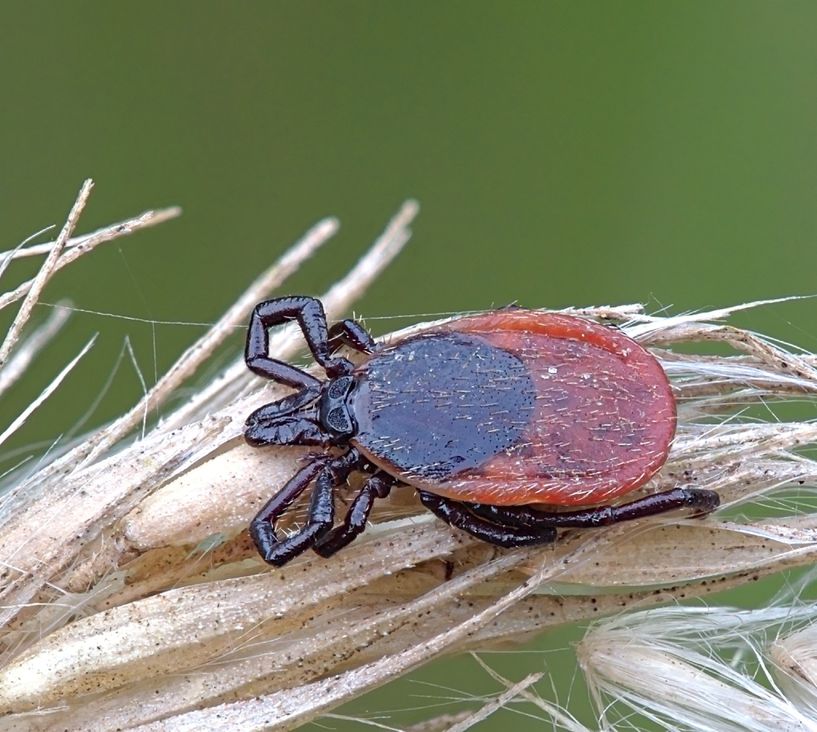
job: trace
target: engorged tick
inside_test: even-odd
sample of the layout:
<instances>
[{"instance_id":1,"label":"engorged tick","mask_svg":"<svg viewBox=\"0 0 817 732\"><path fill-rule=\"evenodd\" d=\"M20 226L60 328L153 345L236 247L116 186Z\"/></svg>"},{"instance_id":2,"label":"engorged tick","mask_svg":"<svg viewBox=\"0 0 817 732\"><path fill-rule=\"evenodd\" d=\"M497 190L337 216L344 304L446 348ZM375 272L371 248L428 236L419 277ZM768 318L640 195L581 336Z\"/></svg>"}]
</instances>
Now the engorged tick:
<instances>
[{"instance_id":1,"label":"engorged tick","mask_svg":"<svg viewBox=\"0 0 817 732\"><path fill-rule=\"evenodd\" d=\"M377 344L357 321L343 320L329 329L319 300L297 295L262 302L252 312L245 352L246 365L256 374L296 389L295 393L255 410L247 419L244 436L249 444L319 446L325 450L302 467L253 519L249 531L264 561L280 567L310 547L324 558L334 554L364 530L374 499L385 497L398 483L414 486L423 505L451 525L488 542L507 548L553 542L557 527L596 527L688 506L701 515L720 505L717 492L681 486L624 503L602 505L643 486L665 463L676 424L675 403L667 377L655 357L622 332L576 316L513 307L449 321L386 345ZM268 355L268 328L297 318L313 357L329 377L324 381ZM306 522L296 533L278 538L274 523L314 481ZM368 474L342 521L335 526L334 492L354 471ZM358 365L334 354L342 345L367 354Z\"/></svg>"}]
</instances>

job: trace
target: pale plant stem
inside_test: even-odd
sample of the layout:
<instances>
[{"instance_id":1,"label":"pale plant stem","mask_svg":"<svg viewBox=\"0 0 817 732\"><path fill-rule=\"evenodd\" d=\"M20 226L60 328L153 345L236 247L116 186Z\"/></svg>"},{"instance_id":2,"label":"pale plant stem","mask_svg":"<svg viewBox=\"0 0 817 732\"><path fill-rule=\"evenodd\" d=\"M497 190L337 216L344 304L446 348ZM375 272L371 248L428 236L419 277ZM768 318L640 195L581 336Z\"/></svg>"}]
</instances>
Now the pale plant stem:
<instances>
[{"instance_id":1,"label":"pale plant stem","mask_svg":"<svg viewBox=\"0 0 817 732\"><path fill-rule=\"evenodd\" d=\"M157 210L148 210L137 216L101 229L91 234L80 237L74 240L74 244L57 259L55 269L58 270L72 263L82 256L90 252L101 244L118 239L146 228L160 224L177 217L181 214L181 210L178 206ZM27 295L34 283L34 278L22 283L12 290L0 295L0 310ZM1 267L14 258L13 253L7 253L0 266ZM48 245L47 251L52 251L57 242Z\"/></svg>"},{"instance_id":2,"label":"pale plant stem","mask_svg":"<svg viewBox=\"0 0 817 732\"><path fill-rule=\"evenodd\" d=\"M448 728L448 732L465 732L476 724L483 721L495 712L511 703L544 677L544 673L532 673L515 684L509 685L506 691L484 705L470 716L454 724Z\"/></svg>"},{"instance_id":3,"label":"pale plant stem","mask_svg":"<svg viewBox=\"0 0 817 732\"><path fill-rule=\"evenodd\" d=\"M16 350L3 369L0 369L0 396L12 386L18 379L22 377L36 356L57 334L70 317L71 312L66 303L57 306L46 322L27 338Z\"/></svg>"},{"instance_id":4,"label":"pale plant stem","mask_svg":"<svg viewBox=\"0 0 817 732\"><path fill-rule=\"evenodd\" d=\"M11 423L0 435L0 445L2 445L13 433L17 431L45 400L58 388L65 378L73 369L82 358L92 347L96 339L95 335L82 349L58 374L36 399L29 404Z\"/></svg>"},{"instance_id":5,"label":"pale plant stem","mask_svg":"<svg viewBox=\"0 0 817 732\"><path fill-rule=\"evenodd\" d=\"M815 357L717 320L757 303L687 315L652 317L633 305L572 309L584 317L621 322L625 331L658 351L679 399L679 427L670 459L648 488L658 490L686 483L719 491L725 511L703 520L674 515L593 531L567 531L549 547L505 552L474 541L420 512L411 490L396 489L375 507L367 533L329 562L309 555L279 571L261 565L246 534L247 519L296 469L305 451L289 448L254 450L241 441L243 422L250 410L284 392L271 388L254 389L240 359L136 440L133 433L150 409L169 401L246 317L256 301L266 298L334 233L338 223L329 218L311 229L288 253L246 289L233 305L126 414L21 481L12 473L0 510L0 706L11 729L250 730L294 728L442 654L507 643L559 624L613 615L588 636L579 653L603 722L611 700L656 719L688 719L700 724L732 707L715 697L739 678L717 671L705 655L672 651L670 640L683 636L697 608L674 608L676 615L638 615L650 606L702 596L813 562L817 556L817 513L809 503L791 504L792 493L809 499L817 482L817 464L808 453L817 443L817 425L812 419L775 419L773 404L817 404ZM332 319L343 315L407 242L418 206L409 200L396 214L366 255L322 297ZM26 248L48 256L49 263L18 297L35 303L44 282L70 256L176 213L174 208L71 240L79 207L75 206L55 244ZM430 720L428 728L466 729L519 698L563 729L583 729L568 712L538 698L532 687L536 674L515 682L494 676L503 689L473 712ZM794 703L748 684L730 699L754 730L769 722L811 732L808 718ZM800 634L774 648L780 666L805 669L813 693L813 658L804 653L814 635ZM53 323L18 346L0 385L21 377ZM737 355L717 358L673 351L672 346L704 340L728 344ZM288 359L303 345L300 335L285 327L270 335L271 354ZM57 385L76 360L5 430L9 435ZM675 668L688 685L652 684L660 669ZM304 515L300 503L281 521L284 530ZM774 516L743 516L749 503L758 511L773 506ZM789 618L814 623L814 613L794 609ZM744 411L753 404L767 409L768 422ZM422 323L385 338L400 338L429 326ZM28 314L18 317L14 340L23 332ZM726 637L739 626L718 621ZM756 621L744 615L742 629Z\"/></svg>"},{"instance_id":6,"label":"pale plant stem","mask_svg":"<svg viewBox=\"0 0 817 732\"><path fill-rule=\"evenodd\" d=\"M0 347L0 370L5 366L12 349L15 345L35 306L44 287L56 269L61 254L67 242L74 230L90 195L94 183L89 178L84 183L60 233L53 247L44 261L38 273L33 280L28 292L25 296L19 310Z\"/></svg>"}]
</instances>

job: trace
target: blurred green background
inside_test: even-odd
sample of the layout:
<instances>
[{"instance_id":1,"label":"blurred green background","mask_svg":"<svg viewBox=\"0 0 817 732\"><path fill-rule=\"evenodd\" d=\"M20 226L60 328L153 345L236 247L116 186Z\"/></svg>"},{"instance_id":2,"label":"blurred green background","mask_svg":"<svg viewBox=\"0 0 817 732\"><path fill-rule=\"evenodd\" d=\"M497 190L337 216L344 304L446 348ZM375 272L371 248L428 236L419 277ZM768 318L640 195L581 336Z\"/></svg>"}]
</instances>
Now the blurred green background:
<instances>
[{"instance_id":1,"label":"blurred green background","mask_svg":"<svg viewBox=\"0 0 817 732\"><path fill-rule=\"evenodd\" d=\"M342 233L293 280L292 291L319 293L350 266L406 197L417 197L423 206L410 246L356 308L380 332L404 325L420 314L475 309L510 303L549 307L631 302L680 311L793 294L814 294L817 263L817 4L752 2L296 2L143 2L129 4L88 2L4 2L1 33L0 250L9 249L47 224L61 224L84 177L98 184L79 228L80 233L152 207L181 204L184 218L101 249L58 275L45 293L47 303L69 296L77 307L143 319L143 323L79 312L29 376L2 404L3 428L95 331L100 335L93 352L12 443L5 467L72 426L108 378L127 337L146 381L152 382L203 329L155 321L214 321L254 276L317 219L331 213L342 220ZM814 301L806 300L744 313L735 321L817 351ZM133 367L124 363L89 424L110 418L138 399L142 388ZM452 667L448 662L416 678L445 679L464 694L483 692L484 672L467 659ZM403 683L356 706L354 714L424 704L425 688ZM539 729L541 724L504 711L478 729ZM514 680L550 661L548 654L513 655L510 667ZM34 271L35 262L15 263L0 284L16 283ZM576 663L568 652L551 669L569 684ZM565 647L568 635L546 637L539 648ZM404 717L387 714L380 722L400 726ZM341 721L327 720L328 727L354 729Z\"/></svg>"}]
</instances>

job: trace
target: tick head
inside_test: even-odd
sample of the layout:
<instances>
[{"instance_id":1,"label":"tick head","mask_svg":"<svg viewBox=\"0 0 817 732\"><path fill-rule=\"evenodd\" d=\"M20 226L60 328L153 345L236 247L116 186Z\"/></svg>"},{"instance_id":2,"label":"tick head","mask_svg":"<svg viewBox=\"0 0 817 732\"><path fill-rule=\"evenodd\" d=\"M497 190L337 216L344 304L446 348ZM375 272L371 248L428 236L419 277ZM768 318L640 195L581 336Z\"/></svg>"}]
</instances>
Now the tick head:
<instances>
[{"instance_id":1,"label":"tick head","mask_svg":"<svg viewBox=\"0 0 817 732\"><path fill-rule=\"evenodd\" d=\"M357 425L350 407L349 399L356 385L356 377L348 375L338 377L327 382L322 391L318 405L319 425L336 440L346 440L355 435L357 431Z\"/></svg>"}]
</instances>

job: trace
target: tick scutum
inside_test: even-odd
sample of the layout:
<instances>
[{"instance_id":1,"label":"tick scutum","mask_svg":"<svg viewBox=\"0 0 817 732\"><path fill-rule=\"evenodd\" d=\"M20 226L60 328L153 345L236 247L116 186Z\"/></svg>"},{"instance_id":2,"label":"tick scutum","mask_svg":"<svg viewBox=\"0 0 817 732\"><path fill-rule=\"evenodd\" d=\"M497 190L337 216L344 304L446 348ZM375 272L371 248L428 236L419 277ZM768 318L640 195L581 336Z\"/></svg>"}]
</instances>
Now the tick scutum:
<instances>
[{"instance_id":1,"label":"tick scutum","mask_svg":"<svg viewBox=\"0 0 817 732\"><path fill-rule=\"evenodd\" d=\"M351 442L381 467L416 486L447 480L462 472L477 469L493 457L510 449L522 439L534 408L535 390L528 369L518 357L477 335L437 332L410 338L379 353L363 366L358 376L358 386L353 398L353 412L358 422L358 432Z\"/></svg>"}]
</instances>

